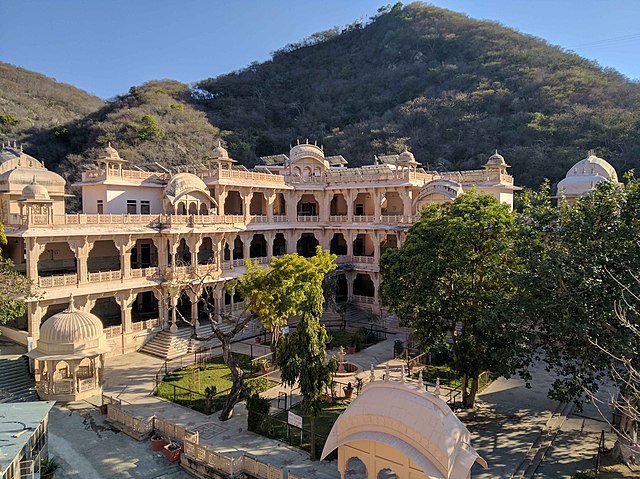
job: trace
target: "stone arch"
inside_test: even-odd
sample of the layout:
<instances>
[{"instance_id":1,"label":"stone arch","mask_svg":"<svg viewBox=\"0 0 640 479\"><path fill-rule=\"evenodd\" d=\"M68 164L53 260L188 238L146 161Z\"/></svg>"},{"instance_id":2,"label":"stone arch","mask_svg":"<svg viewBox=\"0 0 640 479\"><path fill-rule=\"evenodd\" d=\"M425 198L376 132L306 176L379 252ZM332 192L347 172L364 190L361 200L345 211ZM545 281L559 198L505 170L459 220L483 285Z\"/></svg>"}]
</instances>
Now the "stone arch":
<instances>
[{"instance_id":1,"label":"stone arch","mask_svg":"<svg viewBox=\"0 0 640 479\"><path fill-rule=\"evenodd\" d=\"M391 249L397 249L398 247L398 239L396 234L394 233L390 233L392 234L386 234L383 239L381 243L381 253L383 253L388 250Z\"/></svg>"},{"instance_id":2,"label":"stone arch","mask_svg":"<svg viewBox=\"0 0 640 479\"><path fill-rule=\"evenodd\" d=\"M187 210L185 204L185 202L179 202L177 205L176 210L176 214L179 215L185 215L187 214Z\"/></svg>"},{"instance_id":3,"label":"stone arch","mask_svg":"<svg viewBox=\"0 0 640 479\"><path fill-rule=\"evenodd\" d=\"M348 300L348 282L345 274L337 274L336 279L335 298L336 302L344 302Z\"/></svg>"},{"instance_id":4,"label":"stone arch","mask_svg":"<svg viewBox=\"0 0 640 479\"><path fill-rule=\"evenodd\" d=\"M415 213L419 213L421 209L422 209L430 204L436 204L451 203L464 192L460 183L450 180L436 180L430 182L423 186L419 193L413 201L413 209Z\"/></svg>"},{"instance_id":5,"label":"stone arch","mask_svg":"<svg viewBox=\"0 0 640 479\"><path fill-rule=\"evenodd\" d=\"M240 259L244 259L244 244L240 237L236 236L233 246L233 259L235 260Z\"/></svg>"},{"instance_id":6,"label":"stone arch","mask_svg":"<svg viewBox=\"0 0 640 479\"><path fill-rule=\"evenodd\" d=\"M191 202L189 205L189 215L197 215L198 213L198 204L195 202Z\"/></svg>"},{"instance_id":7,"label":"stone arch","mask_svg":"<svg viewBox=\"0 0 640 479\"><path fill-rule=\"evenodd\" d=\"M275 200L273 204L273 215L278 216L286 216L286 200L283 193L277 193Z\"/></svg>"},{"instance_id":8,"label":"stone arch","mask_svg":"<svg viewBox=\"0 0 640 479\"><path fill-rule=\"evenodd\" d=\"M399 192L395 191L387 191L384 195L381 202L381 214L387 216L396 216L403 215L404 208L404 204Z\"/></svg>"},{"instance_id":9,"label":"stone arch","mask_svg":"<svg viewBox=\"0 0 640 479\"><path fill-rule=\"evenodd\" d=\"M250 258L260 258L268 256L268 250L267 242L265 238L264 234L254 234L251 241L250 245L249 254Z\"/></svg>"},{"instance_id":10,"label":"stone arch","mask_svg":"<svg viewBox=\"0 0 640 479\"><path fill-rule=\"evenodd\" d=\"M375 213L375 208L372 194L368 192L365 192L357 194L354 200L354 216L373 216Z\"/></svg>"},{"instance_id":11,"label":"stone arch","mask_svg":"<svg viewBox=\"0 0 640 479\"><path fill-rule=\"evenodd\" d=\"M302 176L304 177L308 177L312 176L312 168L309 166L305 166L303 170Z\"/></svg>"},{"instance_id":12,"label":"stone arch","mask_svg":"<svg viewBox=\"0 0 640 479\"><path fill-rule=\"evenodd\" d=\"M346 199L342 193L335 193L332 198L330 204L330 216L346 216L348 213L348 207Z\"/></svg>"},{"instance_id":13,"label":"stone arch","mask_svg":"<svg viewBox=\"0 0 640 479\"><path fill-rule=\"evenodd\" d=\"M319 216L320 205L315 196L315 195L307 193L308 194L303 194L297 205L297 212L298 216Z\"/></svg>"},{"instance_id":14,"label":"stone arch","mask_svg":"<svg viewBox=\"0 0 640 479\"><path fill-rule=\"evenodd\" d=\"M286 250L287 244L286 239L283 233L277 233L274 238L273 247L272 252L273 256L281 256L286 254Z\"/></svg>"},{"instance_id":15,"label":"stone arch","mask_svg":"<svg viewBox=\"0 0 640 479\"><path fill-rule=\"evenodd\" d=\"M345 479L367 479L368 477L367 469L365 463L360 458L356 456L352 456L346 461L345 476L344 474Z\"/></svg>"},{"instance_id":16,"label":"stone arch","mask_svg":"<svg viewBox=\"0 0 640 479\"><path fill-rule=\"evenodd\" d=\"M59 242L52 242L46 243L43 252L39 255L37 267L39 277L68 274L77 274L77 264L76 257L66 240Z\"/></svg>"},{"instance_id":17,"label":"stone arch","mask_svg":"<svg viewBox=\"0 0 640 479\"><path fill-rule=\"evenodd\" d=\"M133 323L144 321L146 320L159 318L160 314L159 309L159 301L153 293L153 291L144 291L136 294L136 298L133 303L131 309L131 317Z\"/></svg>"},{"instance_id":18,"label":"stone arch","mask_svg":"<svg viewBox=\"0 0 640 479\"><path fill-rule=\"evenodd\" d=\"M252 196L249 208L249 214L253 216L267 216L267 201L264 194L261 192L254 192Z\"/></svg>"},{"instance_id":19,"label":"stone arch","mask_svg":"<svg viewBox=\"0 0 640 479\"><path fill-rule=\"evenodd\" d=\"M242 198L239 192L240 191L232 190L227 193L224 205L224 215L243 215L243 203Z\"/></svg>"},{"instance_id":20,"label":"stone arch","mask_svg":"<svg viewBox=\"0 0 640 479\"><path fill-rule=\"evenodd\" d=\"M314 256L316 248L319 244L318 240L313 233L302 233L302 234L297 242L297 254L308 258Z\"/></svg>"},{"instance_id":21,"label":"stone arch","mask_svg":"<svg viewBox=\"0 0 640 479\"><path fill-rule=\"evenodd\" d=\"M201 243L198 252L197 264L211 264L215 263L215 252L212 241L210 237L204 237Z\"/></svg>"},{"instance_id":22,"label":"stone arch","mask_svg":"<svg viewBox=\"0 0 640 479\"><path fill-rule=\"evenodd\" d=\"M104 328L121 325L122 324L121 311L121 307L113 296L101 298L96 300L90 312L99 318L102 322Z\"/></svg>"},{"instance_id":23,"label":"stone arch","mask_svg":"<svg viewBox=\"0 0 640 479\"><path fill-rule=\"evenodd\" d=\"M376 292L375 289L375 285L370 275L366 273L357 273L353 283L353 293L354 295L370 297L375 297Z\"/></svg>"},{"instance_id":24,"label":"stone arch","mask_svg":"<svg viewBox=\"0 0 640 479\"><path fill-rule=\"evenodd\" d=\"M377 479L397 479L399 478L398 474L394 472L391 468L384 468L379 471L377 475Z\"/></svg>"},{"instance_id":25,"label":"stone arch","mask_svg":"<svg viewBox=\"0 0 640 479\"><path fill-rule=\"evenodd\" d=\"M353 256L374 256L374 251L375 247L373 239L371 235L365 233L361 233L356 235L353 242Z\"/></svg>"},{"instance_id":26,"label":"stone arch","mask_svg":"<svg viewBox=\"0 0 640 479\"><path fill-rule=\"evenodd\" d=\"M94 273L106 271L116 271L121 269L120 260L120 253L113 240L99 240L94 242L92 247L88 254L87 261L87 268L89 273Z\"/></svg>"},{"instance_id":27,"label":"stone arch","mask_svg":"<svg viewBox=\"0 0 640 479\"><path fill-rule=\"evenodd\" d=\"M338 255L347 255L348 247L346 239L342 233L334 233L334 234L330 242L330 253Z\"/></svg>"},{"instance_id":28,"label":"stone arch","mask_svg":"<svg viewBox=\"0 0 640 479\"><path fill-rule=\"evenodd\" d=\"M202 215L208 215L209 213L209 208L208 208L206 203L201 203L200 205L199 214Z\"/></svg>"},{"instance_id":29,"label":"stone arch","mask_svg":"<svg viewBox=\"0 0 640 479\"><path fill-rule=\"evenodd\" d=\"M191 266L192 255L189 246L184 238L182 238L179 243L178 246L175 260L176 266Z\"/></svg>"},{"instance_id":30,"label":"stone arch","mask_svg":"<svg viewBox=\"0 0 640 479\"><path fill-rule=\"evenodd\" d=\"M158 251L152 239L137 239L130 252L130 266L134 269L152 267L156 267L158 264Z\"/></svg>"}]
</instances>

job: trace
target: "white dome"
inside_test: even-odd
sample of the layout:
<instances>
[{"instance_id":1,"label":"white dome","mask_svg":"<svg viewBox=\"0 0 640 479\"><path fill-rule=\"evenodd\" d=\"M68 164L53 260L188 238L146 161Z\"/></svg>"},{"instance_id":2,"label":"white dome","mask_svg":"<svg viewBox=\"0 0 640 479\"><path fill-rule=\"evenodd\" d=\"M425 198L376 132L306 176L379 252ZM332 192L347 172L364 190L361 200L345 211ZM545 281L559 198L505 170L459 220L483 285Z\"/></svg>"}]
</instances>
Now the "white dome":
<instances>
[{"instance_id":1,"label":"white dome","mask_svg":"<svg viewBox=\"0 0 640 479\"><path fill-rule=\"evenodd\" d=\"M179 197L183 192L196 190L199 191L207 192L207 187L203 180L194 174L184 172L186 173L179 173L173 176L168 183L164 191L164 194L169 197Z\"/></svg>"},{"instance_id":2,"label":"white dome","mask_svg":"<svg viewBox=\"0 0 640 479\"><path fill-rule=\"evenodd\" d=\"M405 151L401 153L400 154L398 158L399 159L399 163L415 163L416 161L414 155L406 149L405 150Z\"/></svg>"},{"instance_id":3,"label":"white dome","mask_svg":"<svg viewBox=\"0 0 640 479\"><path fill-rule=\"evenodd\" d=\"M50 197L47 188L37 183L35 176L34 177L32 183L24 187L22 191L22 200L32 200L49 201Z\"/></svg>"},{"instance_id":4,"label":"white dome","mask_svg":"<svg viewBox=\"0 0 640 479\"><path fill-rule=\"evenodd\" d=\"M508 166L503 156L496 150L494 154L489 157L487 163L485 164L485 168L488 167L494 167L498 166L500 167L504 166Z\"/></svg>"},{"instance_id":5,"label":"white dome","mask_svg":"<svg viewBox=\"0 0 640 479\"><path fill-rule=\"evenodd\" d=\"M340 446L355 441L372 441L386 444L406 454L430 477L455 478L466 478L474 462L485 463L470 445L470 433L442 399L423 389L417 389L413 384L394 381L374 381L366 384L358 396L339 417L334 424L325 444L321 458Z\"/></svg>"},{"instance_id":6,"label":"white dome","mask_svg":"<svg viewBox=\"0 0 640 479\"><path fill-rule=\"evenodd\" d=\"M558 196L575 197L581 196L589 192L598 184L607 181L618 183L618 178L617 173L613 166L603 159L599 158L591 154L588 157L578 162L570 169L565 178L558 183Z\"/></svg>"},{"instance_id":7,"label":"white dome","mask_svg":"<svg viewBox=\"0 0 640 479\"><path fill-rule=\"evenodd\" d=\"M111 146L111 142L109 142L107 147L104 148L104 155L100 159L104 160L109 161L123 162L124 160L120 157L119 153L116 149Z\"/></svg>"},{"instance_id":8,"label":"white dome","mask_svg":"<svg viewBox=\"0 0 640 479\"><path fill-rule=\"evenodd\" d=\"M222 146L220 140L217 147L215 147L212 153L212 158L215 159L225 159L229 158L228 151L223 147Z\"/></svg>"},{"instance_id":9,"label":"white dome","mask_svg":"<svg viewBox=\"0 0 640 479\"><path fill-rule=\"evenodd\" d=\"M72 296L69 307L65 310L52 316L43 323L40 328L40 336L37 343L37 354L42 355L52 355L69 356L69 359L100 354L110 351L107 345L102 322L98 317L90 313L76 310Z\"/></svg>"}]
</instances>

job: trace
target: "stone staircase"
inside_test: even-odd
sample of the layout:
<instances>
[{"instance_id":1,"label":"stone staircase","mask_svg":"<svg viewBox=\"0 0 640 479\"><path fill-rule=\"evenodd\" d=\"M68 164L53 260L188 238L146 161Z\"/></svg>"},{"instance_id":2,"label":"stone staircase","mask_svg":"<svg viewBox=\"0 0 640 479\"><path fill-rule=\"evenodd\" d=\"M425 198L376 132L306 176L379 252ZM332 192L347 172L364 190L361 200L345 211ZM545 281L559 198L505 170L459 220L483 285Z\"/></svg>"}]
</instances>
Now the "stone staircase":
<instances>
[{"instance_id":1,"label":"stone staircase","mask_svg":"<svg viewBox=\"0 0 640 479\"><path fill-rule=\"evenodd\" d=\"M173 333L167 330L160 332L139 349L140 352L164 359L169 360L204 349L212 348L220 345L220 341L216 338L206 341L194 341L191 339L192 329L188 327L184 328L179 328L177 332ZM197 334L200 338L212 336L212 327L210 323L197 325ZM223 332L228 332L233 329L233 325L224 323L220 328ZM235 338L238 339L244 335L240 334Z\"/></svg>"},{"instance_id":2,"label":"stone staircase","mask_svg":"<svg viewBox=\"0 0 640 479\"><path fill-rule=\"evenodd\" d=\"M189 353L190 349L191 341L190 337L192 332L191 328L180 328L177 332L173 333L167 330L161 331L141 347L139 351L140 352L163 359L173 359Z\"/></svg>"},{"instance_id":3,"label":"stone staircase","mask_svg":"<svg viewBox=\"0 0 640 479\"><path fill-rule=\"evenodd\" d=\"M0 403L5 402L26 402L39 400L35 387L35 383L29 372L29 365L27 356L17 355L0 356Z\"/></svg>"}]
</instances>

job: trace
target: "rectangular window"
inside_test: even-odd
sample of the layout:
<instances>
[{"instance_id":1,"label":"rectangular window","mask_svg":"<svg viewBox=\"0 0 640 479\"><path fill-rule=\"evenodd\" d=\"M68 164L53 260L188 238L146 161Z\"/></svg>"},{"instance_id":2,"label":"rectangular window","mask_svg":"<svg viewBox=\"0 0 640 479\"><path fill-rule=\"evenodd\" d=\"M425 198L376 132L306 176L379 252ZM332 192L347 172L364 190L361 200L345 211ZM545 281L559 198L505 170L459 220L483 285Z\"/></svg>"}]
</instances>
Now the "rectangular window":
<instances>
[{"instance_id":1,"label":"rectangular window","mask_svg":"<svg viewBox=\"0 0 640 479\"><path fill-rule=\"evenodd\" d=\"M103 214L104 212L104 207L103 200L97 200L97 213L99 214Z\"/></svg>"},{"instance_id":2,"label":"rectangular window","mask_svg":"<svg viewBox=\"0 0 640 479\"><path fill-rule=\"evenodd\" d=\"M137 201L135 200L127 200L127 214L137 214Z\"/></svg>"},{"instance_id":3,"label":"rectangular window","mask_svg":"<svg viewBox=\"0 0 640 479\"><path fill-rule=\"evenodd\" d=\"M150 201L146 200L141 200L140 205L140 214L146 215L150 214Z\"/></svg>"},{"instance_id":4,"label":"rectangular window","mask_svg":"<svg viewBox=\"0 0 640 479\"><path fill-rule=\"evenodd\" d=\"M356 204L355 207L355 215L358 216L364 216L365 211L364 204Z\"/></svg>"}]
</instances>

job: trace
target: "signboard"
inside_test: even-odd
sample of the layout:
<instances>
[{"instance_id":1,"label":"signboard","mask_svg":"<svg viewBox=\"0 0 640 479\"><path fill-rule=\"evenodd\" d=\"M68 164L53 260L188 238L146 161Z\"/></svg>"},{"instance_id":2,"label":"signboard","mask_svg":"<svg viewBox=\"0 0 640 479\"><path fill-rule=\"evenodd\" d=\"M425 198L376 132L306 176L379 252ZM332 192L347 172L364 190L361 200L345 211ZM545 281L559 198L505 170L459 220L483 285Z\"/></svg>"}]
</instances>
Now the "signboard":
<instances>
[{"instance_id":1,"label":"signboard","mask_svg":"<svg viewBox=\"0 0 640 479\"><path fill-rule=\"evenodd\" d=\"M289 411L288 414L288 421L287 421L289 425L302 429L302 421L303 421L302 417L293 413Z\"/></svg>"}]
</instances>

